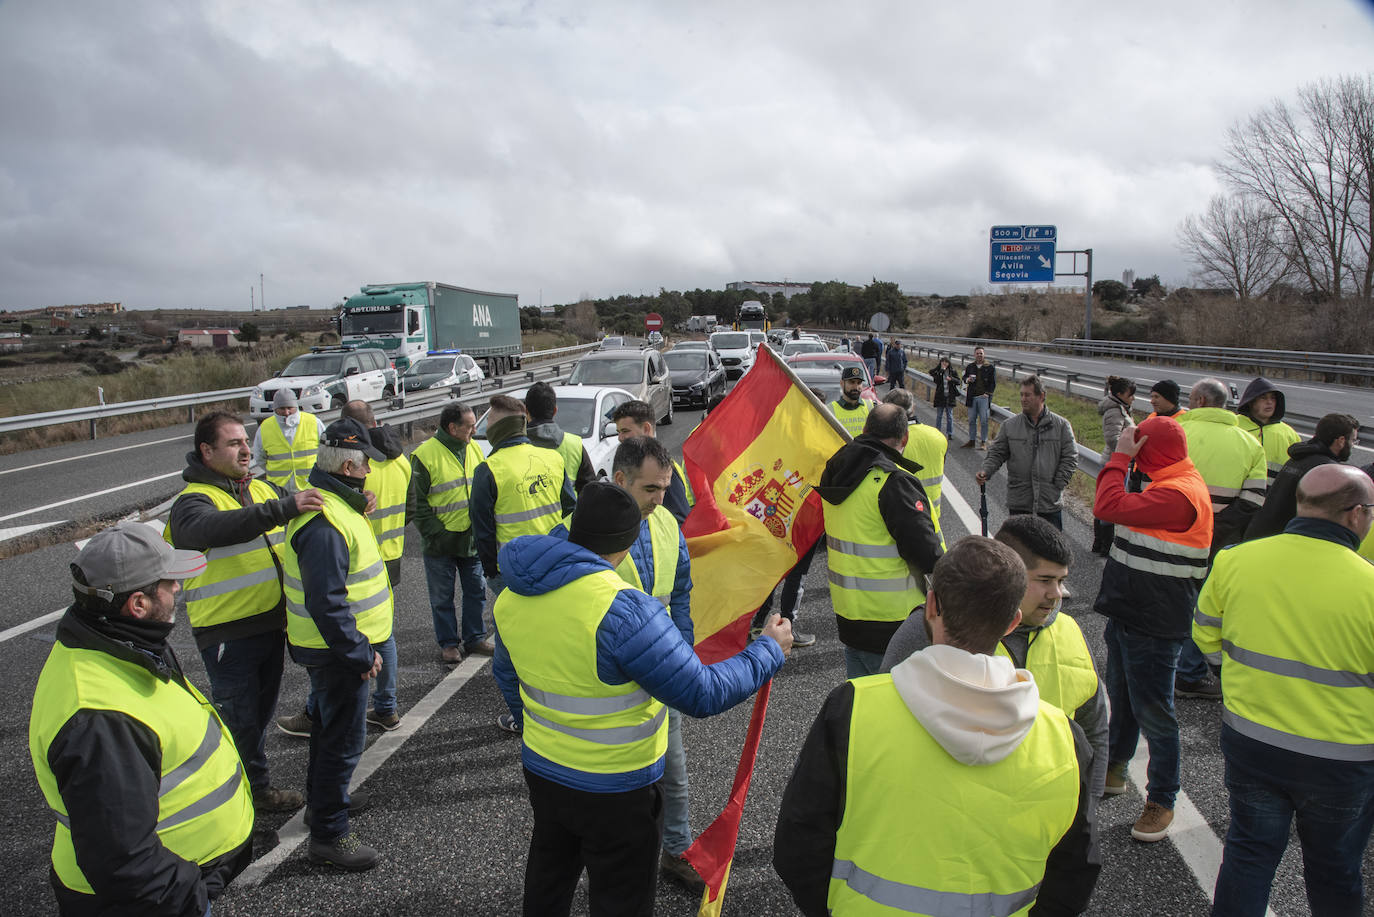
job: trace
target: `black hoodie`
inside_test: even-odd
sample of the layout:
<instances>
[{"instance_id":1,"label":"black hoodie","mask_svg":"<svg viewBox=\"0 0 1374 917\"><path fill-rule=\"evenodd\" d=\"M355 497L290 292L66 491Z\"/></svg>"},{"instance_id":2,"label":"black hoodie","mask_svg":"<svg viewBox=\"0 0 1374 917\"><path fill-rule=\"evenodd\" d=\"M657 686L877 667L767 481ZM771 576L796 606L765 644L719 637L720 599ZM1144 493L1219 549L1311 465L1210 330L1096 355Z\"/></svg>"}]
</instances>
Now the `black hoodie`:
<instances>
[{"instance_id":1,"label":"black hoodie","mask_svg":"<svg viewBox=\"0 0 1374 917\"><path fill-rule=\"evenodd\" d=\"M836 506L842 504L873 468L890 472L878 495L879 513L901 556L911 568L912 575L919 579L930 572L943 551L930 514L930 502L917 477L921 466L905 458L897 451L872 435L862 434L836 452L828 462L816 489L824 501ZM838 633L842 643L860 650L882 653L901 621L884 622L856 621L837 616Z\"/></svg>"},{"instance_id":2,"label":"black hoodie","mask_svg":"<svg viewBox=\"0 0 1374 917\"><path fill-rule=\"evenodd\" d=\"M1314 438L1288 447L1289 460L1269 484L1264 504L1252 517L1244 533L1244 540L1248 541L1282 533L1287 524L1296 516L1296 492L1299 481L1309 470L1323 464L1340 462L1327 445Z\"/></svg>"},{"instance_id":3,"label":"black hoodie","mask_svg":"<svg viewBox=\"0 0 1374 917\"><path fill-rule=\"evenodd\" d=\"M187 483L199 483L219 488L235 498L242 509L221 512L206 495L195 493L183 494L176 499L170 511L168 526L175 548L205 552L212 548L238 544L264 536L269 530L283 525L299 513L293 496L282 497L255 504L248 499L250 476L235 480L225 477L204 464L198 452L187 453L187 466L181 475ZM192 629L199 650L228 641L286 628L284 595L274 606L252 616L209 627ZM268 483L275 493L282 494L282 489ZM278 576L282 572L278 562Z\"/></svg>"},{"instance_id":4,"label":"black hoodie","mask_svg":"<svg viewBox=\"0 0 1374 917\"><path fill-rule=\"evenodd\" d=\"M1247 385L1240 399L1236 412L1255 422L1258 427L1259 422L1252 416L1249 409L1253 401L1265 394L1272 393L1276 394L1276 407L1273 415L1264 425L1274 424L1283 420L1286 409L1286 400L1283 392L1278 389L1273 383L1263 377L1257 377Z\"/></svg>"}]
</instances>

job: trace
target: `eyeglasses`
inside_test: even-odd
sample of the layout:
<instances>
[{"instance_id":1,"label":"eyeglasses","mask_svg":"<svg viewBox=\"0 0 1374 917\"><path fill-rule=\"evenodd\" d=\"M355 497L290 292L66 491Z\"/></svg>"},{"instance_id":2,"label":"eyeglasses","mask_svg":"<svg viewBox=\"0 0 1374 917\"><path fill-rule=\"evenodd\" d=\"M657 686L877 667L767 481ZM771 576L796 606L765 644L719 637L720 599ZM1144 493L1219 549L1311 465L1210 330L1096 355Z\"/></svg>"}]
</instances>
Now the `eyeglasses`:
<instances>
[{"instance_id":1,"label":"eyeglasses","mask_svg":"<svg viewBox=\"0 0 1374 917\"><path fill-rule=\"evenodd\" d=\"M1359 508L1363 508L1369 511L1374 510L1374 503L1356 503L1345 508L1344 512L1347 512Z\"/></svg>"}]
</instances>

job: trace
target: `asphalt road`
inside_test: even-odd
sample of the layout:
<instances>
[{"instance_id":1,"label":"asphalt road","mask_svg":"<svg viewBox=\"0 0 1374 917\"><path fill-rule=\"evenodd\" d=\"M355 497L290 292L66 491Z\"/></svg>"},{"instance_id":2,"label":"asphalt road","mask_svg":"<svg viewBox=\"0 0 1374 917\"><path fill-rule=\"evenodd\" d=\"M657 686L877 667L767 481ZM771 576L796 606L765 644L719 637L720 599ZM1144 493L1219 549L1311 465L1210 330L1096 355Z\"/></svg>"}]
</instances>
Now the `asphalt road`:
<instances>
[{"instance_id":1,"label":"asphalt road","mask_svg":"<svg viewBox=\"0 0 1374 917\"><path fill-rule=\"evenodd\" d=\"M425 596L418 538L412 533L407 542L396 608L403 729L382 739L372 729L363 763L371 806L355 818L355 828L382 851L384 862L373 872L353 876L310 866L303 855L299 817L262 820L255 844L258 863L214 906L215 914L438 914L504 915L517 913L531 820L519 762L519 740L496 729L494 719L504 708L485 660L473 659L451 672L439 662ZM46 876L53 820L36 787L26 745L32 688L52 640L51 623L17 634L10 629L63 607L70 598L67 567L76 550L67 543L0 562L9 600L0 612L0 672L22 700L15 717L0 721L0 784L8 788L0 816L0 856L7 865L6 914L46 914L55 911ZM1184 791L1201 815L1198 825L1154 846L1133 842L1128 832L1144 801L1136 790L1103 802L1100 810L1104 868L1089 914L1201 915L1208 910L1207 857L1216 855L1228 821L1218 742L1220 703L1181 698ZM777 679L726 900L726 913L767 915L796 913L772 869L773 831L781 794L806 731L826 694L843 680L844 665L828 597L823 551L807 579L799 626L820 636L816 646L795 651ZM702 831L725 802L749 713L748 703L716 718L685 721L693 830ZM185 452L184 430L147 435L148 440L182 437L182 444L142 445L138 436L26 454L29 464L128 444L139 448L59 465L63 477L42 484L50 501L159 473L148 449ZM1066 611L1078 617L1099 664L1103 666L1102 619L1091 612L1103 562L1086 551L1092 536L1080 513L1065 520L1076 550ZM948 456L944 525L950 543L976 527L977 488L972 479L983 454L954 448ZM267 745L276 785L303 786L307 742L273 732ZM1307 914L1296 847L1290 847L1274 887L1273 911L1283 915ZM287 661L280 712L294 712L303 704L307 682L301 669ZM695 900L675 885L663 882L658 897L658 914L694 914ZM203 667L184 624L173 640L191 679L205 686ZM683 411L661 436L676 454L700 413ZM994 531L1004 514L1001 476L987 488ZM9 511L16 492L0 475L0 516ZM939 793L942 788L912 784L912 794ZM573 912L586 913L585 897L579 893ZM955 493L975 509L961 514Z\"/></svg>"}]
</instances>

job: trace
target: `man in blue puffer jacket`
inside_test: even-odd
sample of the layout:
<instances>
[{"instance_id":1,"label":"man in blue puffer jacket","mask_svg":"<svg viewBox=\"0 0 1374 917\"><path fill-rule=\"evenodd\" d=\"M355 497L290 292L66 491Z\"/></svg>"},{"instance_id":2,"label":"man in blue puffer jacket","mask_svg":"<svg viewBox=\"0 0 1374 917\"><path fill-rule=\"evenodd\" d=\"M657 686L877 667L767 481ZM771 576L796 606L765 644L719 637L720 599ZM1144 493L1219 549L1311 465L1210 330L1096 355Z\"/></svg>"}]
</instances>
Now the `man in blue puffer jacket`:
<instances>
[{"instance_id":1,"label":"man in blue puffer jacket","mask_svg":"<svg viewBox=\"0 0 1374 917\"><path fill-rule=\"evenodd\" d=\"M757 639L737 655L710 666L702 664L658 601L624 582L614 571L640 533L641 511L634 497L618 485L600 481L588 484L580 496L566 541L553 535L517 537L501 549L499 562L508 586L494 607L497 632L494 674L512 709L523 709L522 760L535 821L525 879L524 913L567 914L583 866L588 870L594 914L615 901L617 912L649 914L653 909L662 827L662 778L667 740L667 706L698 718L719 713L750 697L779 669L791 647L790 624L775 614Z\"/></svg>"}]
</instances>

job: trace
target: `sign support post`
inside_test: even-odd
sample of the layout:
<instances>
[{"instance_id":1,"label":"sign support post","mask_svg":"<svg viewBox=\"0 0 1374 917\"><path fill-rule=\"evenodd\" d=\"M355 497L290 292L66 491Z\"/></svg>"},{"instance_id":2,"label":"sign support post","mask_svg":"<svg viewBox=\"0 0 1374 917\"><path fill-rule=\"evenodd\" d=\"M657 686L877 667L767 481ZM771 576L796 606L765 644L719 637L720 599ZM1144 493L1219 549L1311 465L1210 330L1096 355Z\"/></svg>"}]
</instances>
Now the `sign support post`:
<instances>
[{"instance_id":1,"label":"sign support post","mask_svg":"<svg viewBox=\"0 0 1374 917\"><path fill-rule=\"evenodd\" d=\"M1058 273L1054 276L1083 276L1085 280L1085 311L1083 340L1092 340L1092 262L1093 250L1089 248L1082 250L1066 250L1060 253L1065 254L1070 254L1074 256L1073 271ZM1083 271L1077 271L1078 264L1077 255L1085 255L1086 265Z\"/></svg>"}]
</instances>

